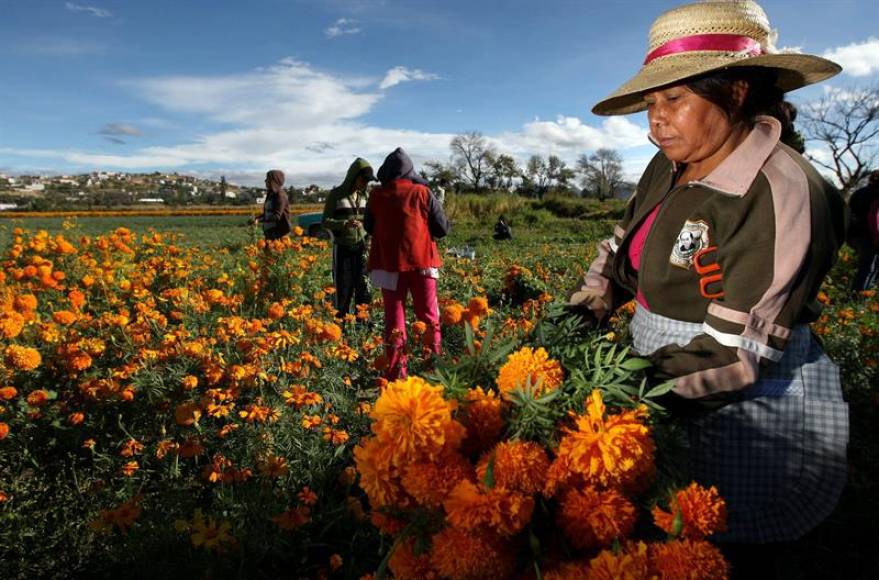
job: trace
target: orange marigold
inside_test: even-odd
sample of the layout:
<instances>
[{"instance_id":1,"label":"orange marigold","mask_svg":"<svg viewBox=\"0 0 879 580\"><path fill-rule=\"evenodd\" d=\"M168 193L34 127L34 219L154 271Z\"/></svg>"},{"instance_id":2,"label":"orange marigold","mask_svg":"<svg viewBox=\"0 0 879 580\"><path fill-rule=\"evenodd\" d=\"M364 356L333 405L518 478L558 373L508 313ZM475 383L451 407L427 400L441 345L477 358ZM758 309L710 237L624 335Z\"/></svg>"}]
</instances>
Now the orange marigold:
<instances>
[{"instance_id":1,"label":"orange marigold","mask_svg":"<svg viewBox=\"0 0 879 580\"><path fill-rule=\"evenodd\" d=\"M469 302L467 310L473 315L483 317L487 315L490 311L487 297L472 297Z\"/></svg>"},{"instance_id":2,"label":"orange marigold","mask_svg":"<svg viewBox=\"0 0 879 580\"><path fill-rule=\"evenodd\" d=\"M400 485L397 470L392 464L392 450L376 438L361 438L360 444L354 448L355 463L360 476L360 486L366 493L370 500L370 504L374 509L386 505L398 505L404 500L405 495Z\"/></svg>"},{"instance_id":3,"label":"orange marigold","mask_svg":"<svg viewBox=\"0 0 879 580\"><path fill-rule=\"evenodd\" d=\"M616 553L612 550L604 550L589 562L589 566L586 578L590 580L641 580L649 578L647 545L643 542L638 542L627 545Z\"/></svg>"},{"instance_id":4,"label":"orange marigold","mask_svg":"<svg viewBox=\"0 0 879 580\"><path fill-rule=\"evenodd\" d=\"M723 580L729 577L729 565L718 548L707 541L701 540L677 540L672 542L651 544L649 548L649 560L650 572L665 580L684 578L691 580Z\"/></svg>"},{"instance_id":5,"label":"orange marigold","mask_svg":"<svg viewBox=\"0 0 879 580\"><path fill-rule=\"evenodd\" d=\"M500 369L497 380L498 387L503 397L509 399L512 391L518 388L524 388L529 382L537 395L552 391L560 386L564 378L563 371L560 363L554 359L550 359L546 350L541 347L536 350L529 347L525 347L507 357L507 361Z\"/></svg>"},{"instance_id":6,"label":"orange marigold","mask_svg":"<svg viewBox=\"0 0 879 580\"><path fill-rule=\"evenodd\" d=\"M487 449L499 440L503 432L505 425L502 413L502 402L493 390L483 390L480 386L468 391L464 399L465 403L462 421L467 430L467 438L464 443L464 449L478 453Z\"/></svg>"},{"instance_id":7,"label":"orange marigold","mask_svg":"<svg viewBox=\"0 0 879 580\"><path fill-rule=\"evenodd\" d=\"M4 422L0 422L0 440L5 439L8 435L10 431L10 428L8 424Z\"/></svg>"},{"instance_id":8,"label":"orange marigold","mask_svg":"<svg viewBox=\"0 0 879 580\"><path fill-rule=\"evenodd\" d=\"M441 322L446 325L455 325L460 323L462 319L464 308L461 304L455 302L443 308L441 316Z\"/></svg>"},{"instance_id":9,"label":"orange marigold","mask_svg":"<svg viewBox=\"0 0 879 580\"><path fill-rule=\"evenodd\" d=\"M13 344L8 346L4 351L5 361L8 366L20 371L31 371L39 367L42 361L39 351L33 348Z\"/></svg>"},{"instance_id":10,"label":"orange marigold","mask_svg":"<svg viewBox=\"0 0 879 580\"><path fill-rule=\"evenodd\" d=\"M484 455L477 466L477 475L480 482L484 480L489 461L493 460L493 476L497 487L529 494L543 490L547 472L550 466L550 461L543 447L535 442L521 441L504 441L496 446L493 451Z\"/></svg>"},{"instance_id":11,"label":"orange marigold","mask_svg":"<svg viewBox=\"0 0 879 580\"><path fill-rule=\"evenodd\" d=\"M726 530L727 511L725 502L714 486L707 489L694 482L686 488L675 493L670 503L672 514L663 510L658 506L654 506L652 512L656 525L668 533L673 533L675 514L680 512L683 525L680 533L681 537L692 539L702 539L717 532Z\"/></svg>"},{"instance_id":12,"label":"orange marigold","mask_svg":"<svg viewBox=\"0 0 879 580\"><path fill-rule=\"evenodd\" d=\"M419 462L405 467L401 481L404 490L420 504L429 507L440 507L448 494L460 480L473 479L473 469L468 460L458 453L452 453L437 462Z\"/></svg>"},{"instance_id":13,"label":"orange marigold","mask_svg":"<svg viewBox=\"0 0 879 580\"><path fill-rule=\"evenodd\" d=\"M372 428L377 440L388 448L394 465L403 466L419 460L435 460L445 448L456 449L465 435L464 427L451 418L454 405L443 398L443 387L432 385L417 377L410 377L389 384L378 398L371 414L374 421Z\"/></svg>"},{"instance_id":14,"label":"orange marigold","mask_svg":"<svg viewBox=\"0 0 879 580\"><path fill-rule=\"evenodd\" d=\"M553 495L558 486L578 480L599 487L621 487L632 486L654 473L654 457L655 445L650 435L650 430L643 422L647 414L646 408L642 406L635 410L627 410L615 415L607 415L600 391L594 390L587 401L585 414L575 416L575 429L567 429L561 440L557 457L549 470L546 494Z\"/></svg>"},{"instance_id":15,"label":"orange marigold","mask_svg":"<svg viewBox=\"0 0 879 580\"><path fill-rule=\"evenodd\" d=\"M23 329L25 322L25 318L17 312L12 311L0 313L0 336L6 339L11 339L19 336Z\"/></svg>"},{"instance_id":16,"label":"orange marigold","mask_svg":"<svg viewBox=\"0 0 879 580\"><path fill-rule=\"evenodd\" d=\"M50 397L49 392L43 389L40 389L33 391L27 396L26 400L29 406L34 407L39 407L45 405L48 401Z\"/></svg>"},{"instance_id":17,"label":"orange marigold","mask_svg":"<svg viewBox=\"0 0 879 580\"><path fill-rule=\"evenodd\" d=\"M433 568L430 562L430 556L427 552L417 555L415 553L415 538L407 538L396 543L387 565L396 579L405 580L434 580L439 578L438 574Z\"/></svg>"},{"instance_id":18,"label":"orange marigold","mask_svg":"<svg viewBox=\"0 0 879 580\"><path fill-rule=\"evenodd\" d=\"M12 386L9 386L0 388L0 399L6 400L10 400L17 396L18 392L16 388Z\"/></svg>"},{"instance_id":19,"label":"orange marigold","mask_svg":"<svg viewBox=\"0 0 879 580\"><path fill-rule=\"evenodd\" d=\"M586 488L581 490L573 489L567 490L562 497L557 517L558 524L572 545L580 549L589 549L609 545L616 539L624 538L632 532L637 518L635 506L616 490L599 491L592 488Z\"/></svg>"},{"instance_id":20,"label":"orange marigold","mask_svg":"<svg viewBox=\"0 0 879 580\"><path fill-rule=\"evenodd\" d=\"M510 547L492 534L479 532L470 533L451 526L433 536L430 554L430 561L435 570L445 577L464 580L501 579L509 577L513 572L516 558Z\"/></svg>"},{"instance_id":21,"label":"orange marigold","mask_svg":"<svg viewBox=\"0 0 879 580\"><path fill-rule=\"evenodd\" d=\"M14 309L22 313L27 313L35 311L38 305L38 301L35 295L31 294L19 294L14 298L13 305Z\"/></svg>"},{"instance_id":22,"label":"orange marigold","mask_svg":"<svg viewBox=\"0 0 879 580\"><path fill-rule=\"evenodd\" d=\"M466 530L489 529L503 536L511 536L523 529L530 521L534 506L533 497L496 487L485 491L469 480L462 480L452 489L443 503L448 522L453 526Z\"/></svg>"},{"instance_id":23,"label":"orange marigold","mask_svg":"<svg viewBox=\"0 0 879 580\"><path fill-rule=\"evenodd\" d=\"M53 312L53 320L57 323L63 325L69 325L73 323L77 320L77 315L72 312L64 310Z\"/></svg>"},{"instance_id":24,"label":"orange marigold","mask_svg":"<svg viewBox=\"0 0 879 580\"><path fill-rule=\"evenodd\" d=\"M587 574L588 566L586 562L578 562L574 561L560 563L543 571L542 576L544 580L587 580Z\"/></svg>"},{"instance_id":25,"label":"orange marigold","mask_svg":"<svg viewBox=\"0 0 879 580\"><path fill-rule=\"evenodd\" d=\"M202 414L202 412L197 403L187 402L177 406L175 410L175 420L178 425L185 426L191 426L197 424Z\"/></svg>"}]
</instances>

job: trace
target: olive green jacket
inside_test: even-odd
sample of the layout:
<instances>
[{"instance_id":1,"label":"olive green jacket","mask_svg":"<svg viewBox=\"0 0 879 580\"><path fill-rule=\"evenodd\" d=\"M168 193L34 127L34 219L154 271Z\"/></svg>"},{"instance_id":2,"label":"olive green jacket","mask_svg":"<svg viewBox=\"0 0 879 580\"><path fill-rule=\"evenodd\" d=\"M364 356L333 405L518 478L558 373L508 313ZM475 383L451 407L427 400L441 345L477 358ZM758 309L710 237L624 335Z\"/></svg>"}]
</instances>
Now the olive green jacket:
<instances>
[{"instance_id":1,"label":"olive green jacket","mask_svg":"<svg viewBox=\"0 0 879 580\"><path fill-rule=\"evenodd\" d=\"M351 165L342 184L331 190L325 202L322 225L326 229L332 233L334 243L347 247L353 247L365 243L368 236L363 226L366 204L368 193L355 191L354 186L357 175L362 170L370 167L369 163L361 158L357 158ZM356 219L360 221L360 226L350 227L345 224L351 219Z\"/></svg>"}]
</instances>

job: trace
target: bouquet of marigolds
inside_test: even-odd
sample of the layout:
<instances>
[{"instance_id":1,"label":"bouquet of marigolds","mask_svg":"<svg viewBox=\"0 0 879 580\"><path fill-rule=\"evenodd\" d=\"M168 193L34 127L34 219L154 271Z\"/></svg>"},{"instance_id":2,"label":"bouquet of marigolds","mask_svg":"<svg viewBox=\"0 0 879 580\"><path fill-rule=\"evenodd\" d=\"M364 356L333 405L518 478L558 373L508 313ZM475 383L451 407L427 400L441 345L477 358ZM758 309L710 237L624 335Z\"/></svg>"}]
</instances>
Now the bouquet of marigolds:
<instances>
[{"instance_id":1,"label":"bouquet of marigolds","mask_svg":"<svg viewBox=\"0 0 879 580\"><path fill-rule=\"evenodd\" d=\"M372 410L371 436L363 438L354 453L361 486L368 496L373 524L394 540L377 576L390 572L396 578L602 578L727 578L728 565L718 549L705 538L725 527L726 507L717 490L695 485L656 496L655 446L647 405L609 409L600 389L590 390L577 409L570 410L551 425L544 425L554 437L527 439L521 426L528 401L563 407L568 396L562 365L540 348L525 347L509 355L497 374L495 388L474 387L454 398L446 388L415 376L386 385Z\"/></svg>"}]
</instances>

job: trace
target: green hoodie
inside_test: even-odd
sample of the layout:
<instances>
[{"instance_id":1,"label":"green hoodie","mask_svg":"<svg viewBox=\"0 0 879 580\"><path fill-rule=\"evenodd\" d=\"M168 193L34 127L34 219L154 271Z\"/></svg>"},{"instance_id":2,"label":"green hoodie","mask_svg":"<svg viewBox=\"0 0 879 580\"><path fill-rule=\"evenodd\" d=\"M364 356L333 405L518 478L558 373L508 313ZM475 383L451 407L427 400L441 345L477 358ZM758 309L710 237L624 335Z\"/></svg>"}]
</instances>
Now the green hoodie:
<instances>
[{"instance_id":1,"label":"green hoodie","mask_svg":"<svg viewBox=\"0 0 879 580\"><path fill-rule=\"evenodd\" d=\"M367 192L354 192L354 184L357 176L363 169L372 169L369 163L361 158L357 158L348 169L344 182L340 185L332 189L326 200L323 213L322 226L333 234L334 242L342 246L351 247L362 243L367 239L367 234L362 225L365 213L365 208L368 197ZM347 227L346 222L351 219L358 219L362 224L358 227Z\"/></svg>"}]
</instances>

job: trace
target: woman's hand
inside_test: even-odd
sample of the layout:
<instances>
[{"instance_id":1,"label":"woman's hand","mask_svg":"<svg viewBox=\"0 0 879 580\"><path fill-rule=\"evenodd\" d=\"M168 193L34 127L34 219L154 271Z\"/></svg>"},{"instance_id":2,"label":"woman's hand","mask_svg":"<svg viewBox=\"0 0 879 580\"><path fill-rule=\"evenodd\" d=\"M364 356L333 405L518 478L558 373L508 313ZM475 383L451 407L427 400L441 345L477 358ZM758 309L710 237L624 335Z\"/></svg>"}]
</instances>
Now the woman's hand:
<instances>
[{"instance_id":1,"label":"woman's hand","mask_svg":"<svg viewBox=\"0 0 879 580\"><path fill-rule=\"evenodd\" d=\"M597 289L585 287L573 293L568 302L569 305L589 309L599 321L603 319L609 311L609 306L606 302L602 292Z\"/></svg>"}]
</instances>

